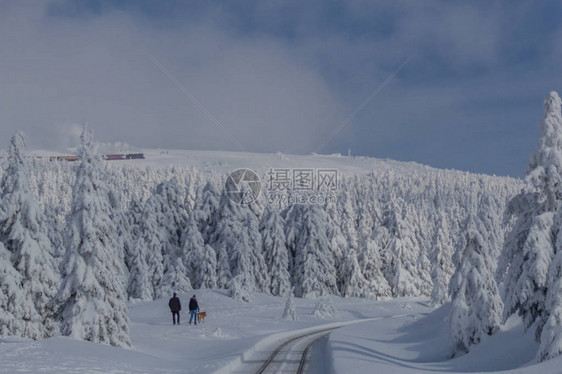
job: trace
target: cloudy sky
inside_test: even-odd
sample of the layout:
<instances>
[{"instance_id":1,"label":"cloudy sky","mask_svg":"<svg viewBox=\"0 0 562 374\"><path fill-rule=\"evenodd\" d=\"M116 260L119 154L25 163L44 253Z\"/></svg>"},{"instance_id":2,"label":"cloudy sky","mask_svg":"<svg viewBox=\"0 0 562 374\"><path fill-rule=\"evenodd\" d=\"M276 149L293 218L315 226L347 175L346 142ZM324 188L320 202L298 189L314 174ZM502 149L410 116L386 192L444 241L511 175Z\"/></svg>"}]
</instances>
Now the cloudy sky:
<instances>
[{"instance_id":1,"label":"cloudy sky","mask_svg":"<svg viewBox=\"0 0 562 374\"><path fill-rule=\"evenodd\" d=\"M73 144L82 125L87 122L100 142L122 142L141 147L299 153L348 153L423 163L438 167L501 175L522 176L529 155L536 144L544 97L552 90L562 90L562 4L558 1L484 1L462 2L439 1L311 0L222 2L218 1L62 1L24 1L0 0L0 136L6 144L16 128L26 132L31 149L64 150Z\"/></svg>"}]
</instances>

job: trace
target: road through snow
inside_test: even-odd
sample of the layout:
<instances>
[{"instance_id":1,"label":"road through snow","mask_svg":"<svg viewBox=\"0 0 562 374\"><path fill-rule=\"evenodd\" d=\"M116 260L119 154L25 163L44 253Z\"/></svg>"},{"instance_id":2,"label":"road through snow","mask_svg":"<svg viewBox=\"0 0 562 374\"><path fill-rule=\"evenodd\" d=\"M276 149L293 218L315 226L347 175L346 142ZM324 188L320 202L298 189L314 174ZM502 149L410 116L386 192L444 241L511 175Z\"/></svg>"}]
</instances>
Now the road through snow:
<instances>
[{"instance_id":1,"label":"road through snow","mask_svg":"<svg viewBox=\"0 0 562 374\"><path fill-rule=\"evenodd\" d=\"M411 315L409 314L400 314L400 315L369 318L343 322L336 322L298 330L271 335L259 342L247 352L238 360L217 371L215 374L231 373L242 374L283 373L294 373L305 372L303 365L305 363L308 347L319 339L328 335L336 329L348 325L390 318L399 318ZM321 358L315 358L313 361L321 360Z\"/></svg>"}]
</instances>

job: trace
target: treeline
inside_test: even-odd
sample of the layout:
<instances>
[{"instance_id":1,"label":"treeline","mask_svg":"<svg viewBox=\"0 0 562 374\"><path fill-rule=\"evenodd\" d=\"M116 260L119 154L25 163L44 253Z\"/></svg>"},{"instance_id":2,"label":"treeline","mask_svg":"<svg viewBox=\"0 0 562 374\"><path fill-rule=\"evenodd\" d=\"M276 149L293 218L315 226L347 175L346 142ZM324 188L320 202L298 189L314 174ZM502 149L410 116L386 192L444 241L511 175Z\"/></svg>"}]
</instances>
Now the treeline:
<instances>
[{"instance_id":1,"label":"treeline","mask_svg":"<svg viewBox=\"0 0 562 374\"><path fill-rule=\"evenodd\" d=\"M199 171L193 168L170 167L166 168L124 166L116 167L100 164L106 182L111 187L113 199L125 217L123 234L127 249L125 260L129 274L128 298L152 299L165 296L176 286L174 282L178 257L185 270L179 272L185 279L180 283L201 288L198 264L203 261L207 269L205 288L227 288L230 281L240 273L245 273L243 285L247 292L265 292L281 296L294 287L298 297L332 294L344 296L373 297L431 295L441 302L446 295L448 281L454 270L452 258L466 224L467 217L476 212L483 197L489 200L494 229L498 237L494 257L498 256L508 224L501 223L506 202L522 188L521 182L514 179L432 169L380 171L374 170L366 175L340 175L336 203L283 206L268 204L266 195L249 205L239 205L231 202L223 192L226 175ZM50 223L49 231L58 258L62 259L67 246L64 237L78 165L34 162L31 168L31 183ZM323 278L330 277L307 288L299 277ZM311 269L303 269L304 254L319 263ZM436 276L442 286L434 287ZM132 264L132 258L138 257L136 265ZM216 259L215 264L207 264L212 258Z\"/></svg>"}]
</instances>

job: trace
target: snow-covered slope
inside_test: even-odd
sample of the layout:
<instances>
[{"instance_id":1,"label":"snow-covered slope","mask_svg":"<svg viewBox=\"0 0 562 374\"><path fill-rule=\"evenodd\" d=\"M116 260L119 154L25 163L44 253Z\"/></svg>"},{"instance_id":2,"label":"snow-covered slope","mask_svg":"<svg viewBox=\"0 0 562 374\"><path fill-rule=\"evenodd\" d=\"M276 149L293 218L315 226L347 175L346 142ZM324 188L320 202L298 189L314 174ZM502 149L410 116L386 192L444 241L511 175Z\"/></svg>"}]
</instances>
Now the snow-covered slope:
<instances>
[{"instance_id":1,"label":"snow-covered slope","mask_svg":"<svg viewBox=\"0 0 562 374\"><path fill-rule=\"evenodd\" d=\"M562 359L558 358L547 363L535 364L535 357L538 347L531 330L526 334L518 318L511 318L497 335L487 337L467 354L451 359L452 343L449 336L447 320L451 304L447 304L427 315L416 314L417 306L407 303L404 308L411 309L412 315L403 319L393 319L369 322L337 330L331 335L329 341L336 373L360 374L365 373L390 373L403 374L426 373L490 372L545 373L559 373Z\"/></svg>"},{"instance_id":2,"label":"snow-covered slope","mask_svg":"<svg viewBox=\"0 0 562 374\"><path fill-rule=\"evenodd\" d=\"M0 373L30 372L35 373L193 373L229 372L229 369L219 370L224 367L233 368L239 363L241 355L248 354L264 339L273 344L276 339L267 338L272 334L310 327L331 322L390 315L404 312L399 303L366 301L361 299L347 299L333 298L338 314L335 318L321 319L313 316L315 300L295 299L298 321L289 321L282 319L285 299L256 294L250 303L236 302L223 290L199 290L193 291L197 296L201 309L207 312L206 321L196 326L188 324L187 304L191 294L179 294L184 308L181 313L181 325L174 326L167 304L167 299L129 304L129 315L131 319L130 332L133 345L131 350L60 337L36 341L10 337L0 337Z\"/></svg>"},{"instance_id":3,"label":"snow-covered slope","mask_svg":"<svg viewBox=\"0 0 562 374\"><path fill-rule=\"evenodd\" d=\"M258 171L264 171L270 168L336 168L345 174L366 173L374 169L384 170L419 171L433 169L427 166L412 162L402 162L357 156L325 155L290 155L279 153L274 154L214 151L168 150L156 150L146 149L142 151L146 158L145 160L125 161L133 165L147 164L153 166L165 166L176 165L194 167L200 170L207 170L228 172L240 168L248 168Z\"/></svg>"},{"instance_id":4,"label":"snow-covered slope","mask_svg":"<svg viewBox=\"0 0 562 374\"><path fill-rule=\"evenodd\" d=\"M386 171L391 170L395 172L409 173L416 172L436 172L442 170L414 162L406 162L362 156L344 156L340 154L321 155L323 154L295 155L280 153L255 153L220 151L165 149L138 149L133 150L118 150L112 149L110 153L143 153L146 159L124 160L113 161L108 164L112 167L118 167L123 165L142 168L147 166L163 168L174 167L192 167L202 171L227 173L239 168L249 168L256 171L264 172L271 168L335 168L345 175L364 174L373 170ZM35 156L49 156L72 155L72 152L63 153L43 150L36 150L29 153ZM449 170L454 173L467 173L461 171ZM104 154L108 152L99 151Z\"/></svg>"},{"instance_id":5,"label":"snow-covered slope","mask_svg":"<svg viewBox=\"0 0 562 374\"><path fill-rule=\"evenodd\" d=\"M488 338L468 354L451 360L449 356L451 347L447 331L448 305L436 310L429 307L425 298L403 298L385 301L368 301L364 299L331 297L339 315L332 318L320 319L313 316L315 299L295 299L298 321L282 320L285 299L256 294L250 303L235 302L222 290L196 290L201 308L209 313L206 322L197 326L189 325L186 310L182 311L182 325L173 326L166 299L129 304L132 349L124 349L61 337L36 341L10 337L0 338L0 373L16 373L20 372L65 374L70 373L228 373L234 370L259 347L274 346L292 331L334 322L379 317L383 319L345 326L332 333L324 349L313 351L327 353L323 365L334 366L336 373L436 373L486 372L549 373L561 373L562 358L534 364L534 356L538 348L531 333L525 333L517 319L511 319L497 335ZM185 305L191 294L179 295Z\"/></svg>"}]
</instances>

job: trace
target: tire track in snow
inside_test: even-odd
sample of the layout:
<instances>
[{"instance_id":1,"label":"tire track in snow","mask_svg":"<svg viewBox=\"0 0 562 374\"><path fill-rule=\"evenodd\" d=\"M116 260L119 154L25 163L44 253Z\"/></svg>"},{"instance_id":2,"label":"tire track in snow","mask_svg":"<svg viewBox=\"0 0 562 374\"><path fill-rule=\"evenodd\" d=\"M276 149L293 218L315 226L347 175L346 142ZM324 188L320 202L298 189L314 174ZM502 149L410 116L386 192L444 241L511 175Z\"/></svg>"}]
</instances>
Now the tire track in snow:
<instances>
[{"instance_id":1,"label":"tire track in snow","mask_svg":"<svg viewBox=\"0 0 562 374\"><path fill-rule=\"evenodd\" d=\"M256 345L229 364L215 372L215 374L232 373L245 374L256 373L263 374L270 363L274 361L276 356L292 343L299 346L303 346L297 359L293 358L288 358L275 363L284 371L287 366L297 363L296 369L286 371L289 372L297 372L301 360L307 360L301 356L308 344L311 343L310 338L313 337L312 343L320 338L341 327L353 324L392 318L399 318L416 315L408 313L397 315L375 317L343 322L336 322L325 324L303 329L274 334L267 337L260 341ZM272 372L280 372L279 368Z\"/></svg>"}]
</instances>

